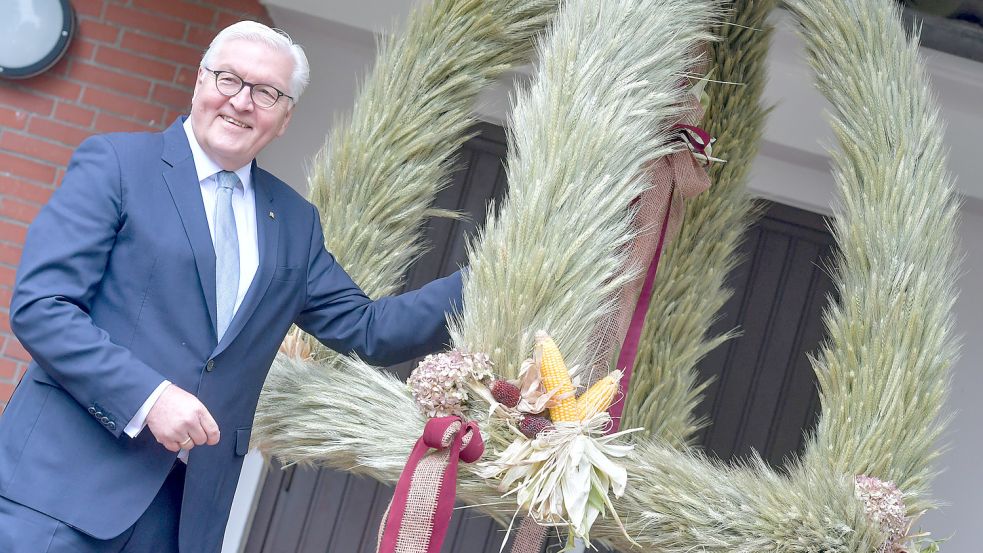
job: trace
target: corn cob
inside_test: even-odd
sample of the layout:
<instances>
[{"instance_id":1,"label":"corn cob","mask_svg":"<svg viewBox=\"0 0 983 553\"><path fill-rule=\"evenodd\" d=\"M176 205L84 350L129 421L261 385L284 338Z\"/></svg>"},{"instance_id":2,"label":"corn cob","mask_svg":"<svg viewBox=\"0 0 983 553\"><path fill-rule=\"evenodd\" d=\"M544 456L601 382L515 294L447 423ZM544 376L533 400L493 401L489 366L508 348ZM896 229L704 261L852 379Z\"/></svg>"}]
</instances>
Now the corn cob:
<instances>
[{"instance_id":1,"label":"corn cob","mask_svg":"<svg viewBox=\"0 0 983 553\"><path fill-rule=\"evenodd\" d=\"M622 372L619 370L614 370L602 379L596 382L585 392L578 399L582 415L585 420L599 413L608 409L619 391L619 383L622 377Z\"/></svg>"},{"instance_id":2,"label":"corn cob","mask_svg":"<svg viewBox=\"0 0 983 553\"><path fill-rule=\"evenodd\" d=\"M539 415L528 415L523 417L520 423L520 430L523 435L530 439L535 439L540 433L554 428L552 422L548 419Z\"/></svg>"},{"instance_id":3,"label":"corn cob","mask_svg":"<svg viewBox=\"0 0 983 553\"><path fill-rule=\"evenodd\" d=\"M534 359L539 365L543 384L548 392L555 390L557 395L570 394L564 399L560 400L556 406L549 409L551 418L554 422L578 422L582 419L580 407L574 394L575 390L569 374L558 348L552 338L544 331L538 331L535 335Z\"/></svg>"},{"instance_id":4,"label":"corn cob","mask_svg":"<svg viewBox=\"0 0 983 553\"><path fill-rule=\"evenodd\" d=\"M505 380L494 380L489 387L491 393L494 399L501 404L510 408L515 408L518 404L521 398L521 392L517 386Z\"/></svg>"}]
</instances>

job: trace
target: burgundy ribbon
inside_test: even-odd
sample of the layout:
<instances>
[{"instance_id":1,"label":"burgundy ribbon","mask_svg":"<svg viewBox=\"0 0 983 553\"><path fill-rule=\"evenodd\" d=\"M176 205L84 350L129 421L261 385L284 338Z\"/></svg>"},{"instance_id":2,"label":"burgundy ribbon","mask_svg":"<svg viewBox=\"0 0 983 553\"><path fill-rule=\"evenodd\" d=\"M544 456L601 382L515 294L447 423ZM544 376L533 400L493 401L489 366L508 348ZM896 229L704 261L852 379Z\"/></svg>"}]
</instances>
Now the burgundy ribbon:
<instances>
[{"instance_id":1,"label":"burgundy ribbon","mask_svg":"<svg viewBox=\"0 0 983 553\"><path fill-rule=\"evenodd\" d=\"M622 383L622 396L608 408L613 423L608 433L615 433L620 426L621 418L629 388L634 363L637 356L640 337L650 303L656 275L667 234L673 196L675 189L674 182L668 196L665 213L655 254L648 268L647 274L629 324L628 330L620 352L616 367L623 370Z\"/></svg>"},{"instance_id":2,"label":"burgundy ribbon","mask_svg":"<svg viewBox=\"0 0 983 553\"><path fill-rule=\"evenodd\" d=\"M701 128L692 125L682 124L677 124L672 127L681 131L680 134L692 147L694 151L707 157L706 150L712 143L713 139L708 132Z\"/></svg>"},{"instance_id":3,"label":"burgundy ribbon","mask_svg":"<svg viewBox=\"0 0 983 553\"><path fill-rule=\"evenodd\" d=\"M633 367L637 356L640 337L651 300L655 279L667 236L676 184L674 181L669 194L659 239L653 259L650 264L621 349L616 367L623 369L622 386L622 396L609 407L609 413L612 418L612 424L607 433L613 433L618 431L632 375ZM513 544L512 553L539 553L547 535L547 527L538 525L531 516L526 515L521 524L519 534ZM689 143L694 151L708 158L706 150L713 140L709 133L699 127L680 123L673 126L679 133L681 139ZM636 198L629 207L640 199Z\"/></svg>"},{"instance_id":4,"label":"burgundy ribbon","mask_svg":"<svg viewBox=\"0 0 983 553\"><path fill-rule=\"evenodd\" d=\"M402 524L407 508L414 473L420 462L431 449L443 450L449 448L448 465L444 471L438 492L436 507L433 514L431 536L420 536L427 541L426 553L439 553L452 516L456 493L456 483L459 460L469 463L477 461L483 453L484 447L478 424L472 421L466 422L456 415L429 419L422 435L412 451L399 479L385 521L377 553L395 553ZM453 425L460 426L446 442L447 434Z\"/></svg>"},{"instance_id":5,"label":"burgundy ribbon","mask_svg":"<svg viewBox=\"0 0 983 553\"><path fill-rule=\"evenodd\" d=\"M609 433L617 432L620 427L625 401L628 393L634 365L637 356L640 337L651 300L656 274L664 248L676 185L674 180L669 194L666 211L654 257L648 268L645 280L630 321L628 329L616 366L623 370L622 385L622 396L610 406L609 413L613 421ZM679 130L681 139L689 143L694 151L707 157L706 150L714 141L709 133L700 127L679 123L672 127Z\"/></svg>"}]
</instances>

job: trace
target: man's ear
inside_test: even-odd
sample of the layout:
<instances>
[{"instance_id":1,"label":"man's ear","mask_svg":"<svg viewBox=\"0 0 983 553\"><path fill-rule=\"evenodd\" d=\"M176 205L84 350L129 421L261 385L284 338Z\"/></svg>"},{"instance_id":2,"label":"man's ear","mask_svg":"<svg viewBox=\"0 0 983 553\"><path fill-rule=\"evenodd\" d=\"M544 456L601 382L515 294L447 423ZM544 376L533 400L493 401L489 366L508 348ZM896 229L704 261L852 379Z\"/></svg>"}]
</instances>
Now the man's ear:
<instances>
[{"instance_id":1,"label":"man's ear","mask_svg":"<svg viewBox=\"0 0 983 553\"><path fill-rule=\"evenodd\" d=\"M287 112L283 121L276 135L278 137L282 136L285 132L287 128L292 116L293 106L287 111Z\"/></svg>"},{"instance_id":2,"label":"man's ear","mask_svg":"<svg viewBox=\"0 0 983 553\"><path fill-rule=\"evenodd\" d=\"M204 69L199 65L196 77L195 84L191 101L193 106L200 88L203 84L204 78Z\"/></svg>"}]
</instances>

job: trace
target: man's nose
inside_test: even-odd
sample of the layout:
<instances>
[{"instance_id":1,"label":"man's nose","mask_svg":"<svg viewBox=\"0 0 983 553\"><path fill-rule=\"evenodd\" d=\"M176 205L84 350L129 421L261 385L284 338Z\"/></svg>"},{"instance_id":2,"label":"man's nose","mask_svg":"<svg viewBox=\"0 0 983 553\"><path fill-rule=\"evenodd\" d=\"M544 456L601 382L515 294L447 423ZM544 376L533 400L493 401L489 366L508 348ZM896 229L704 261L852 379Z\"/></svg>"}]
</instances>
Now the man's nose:
<instances>
[{"instance_id":1,"label":"man's nose","mask_svg":"<svg viewBox=\"0 0 983 553\"><path fill-rule=\"evenodd\" d=\"M251 94L251 86L244 86L236 95L232 96L229 100L236 109L240 111L244 111L252 109L253 105Z\"/></svg>"}]
</instances>

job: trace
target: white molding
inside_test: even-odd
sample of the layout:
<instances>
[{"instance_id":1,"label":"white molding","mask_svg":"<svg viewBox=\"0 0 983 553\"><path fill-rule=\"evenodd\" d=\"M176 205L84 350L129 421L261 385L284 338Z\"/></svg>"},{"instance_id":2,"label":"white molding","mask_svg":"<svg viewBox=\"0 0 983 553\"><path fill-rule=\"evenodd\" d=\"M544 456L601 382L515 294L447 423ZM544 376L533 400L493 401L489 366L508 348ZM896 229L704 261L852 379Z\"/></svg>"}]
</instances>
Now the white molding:
<instances>
[{"instance_id":1,"label":"white molding","mask_svg":"<svg viewBox=\"0 0 983 553\"><path fill-rule=\"evenodd\" d=\"M242 553L245 549L248 536L258 503L260 492L268 471L268 465L257 449L251 449L244 460L223 541L222 553Z\"/></svg>"}]
</instances>

